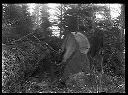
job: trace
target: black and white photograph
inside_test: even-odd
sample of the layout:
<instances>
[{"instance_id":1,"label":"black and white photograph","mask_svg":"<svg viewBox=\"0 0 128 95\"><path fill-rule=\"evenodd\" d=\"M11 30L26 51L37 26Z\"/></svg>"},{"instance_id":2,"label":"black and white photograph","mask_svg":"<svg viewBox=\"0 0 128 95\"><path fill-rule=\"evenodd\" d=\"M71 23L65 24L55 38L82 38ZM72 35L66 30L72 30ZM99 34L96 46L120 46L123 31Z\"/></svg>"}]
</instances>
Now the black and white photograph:
<instances>
[{"instance_id":1,"label":"black and white photograph","mask_svg":"<svg viewBox=\"0 0 128 95\"><path fill-rule=\"evenodd\" d=\"M119 3L3 3L2 6L2 93L126 93L125 90L125 4Z\"/></svg>"}]
</instances>

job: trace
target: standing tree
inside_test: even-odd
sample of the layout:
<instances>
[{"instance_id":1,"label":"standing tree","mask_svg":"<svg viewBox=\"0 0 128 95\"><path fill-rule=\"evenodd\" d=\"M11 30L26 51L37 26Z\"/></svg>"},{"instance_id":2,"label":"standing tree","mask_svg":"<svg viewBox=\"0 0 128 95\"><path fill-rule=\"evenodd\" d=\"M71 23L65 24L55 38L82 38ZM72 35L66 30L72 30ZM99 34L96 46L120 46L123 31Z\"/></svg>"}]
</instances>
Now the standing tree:
<instances>
[{"instance_id":1,"label":"standing tree","mask_svg":"<svg viewBox=\"0 0 128 95\"><path fill-rule=\"evenodd\" d=\"M2 42L6 44L6 43L10 43L14 40L18 39L23 36L27 35L27 34L32 32L33 23L28 11L27 10L27 6L25 5L11 4L7 4L5 7L3 4L3 15L2 22L3 20L2 27L3 25L2 34Z\"/></svg>"},{"instance_id":2,"label":"standing tree","mask_svg":"<svg viewBox=\"0 0 128 95\"><path fill-rule=\"evenodd\" d=\"M50 28L51 24L49 20L49 15L48 10L49 8L45 5L47 4L37 4L34 9L33 15L34 19L35 24L34 22L35 27L34 25L34 30L36 30L37 35L38 33L38 38L41 39L43 39L49 36L51 36L52 31L50 31L49 26Z\"/></svg>"}]
</instances>

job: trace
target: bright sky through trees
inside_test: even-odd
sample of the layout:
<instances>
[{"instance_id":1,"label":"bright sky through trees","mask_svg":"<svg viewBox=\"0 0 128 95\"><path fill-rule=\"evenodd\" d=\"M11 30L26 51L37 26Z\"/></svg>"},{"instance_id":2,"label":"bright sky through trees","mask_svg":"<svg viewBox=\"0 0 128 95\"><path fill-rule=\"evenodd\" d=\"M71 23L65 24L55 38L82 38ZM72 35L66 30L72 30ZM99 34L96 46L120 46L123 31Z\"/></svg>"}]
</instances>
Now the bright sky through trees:
<instances>
[{"instance_id":1,"label":"bright sky through trees","mask_svg":"<svg viewBox=\"0 0 128 95\"><path fill-rule=\"evenodd\" d=\"M101 6L107 5L106 6L110 7L111 11L110 14L111 12L111 17L114 18L118 17L120 15L121 9L120 10L121 6L120 4L95 4ZM55 4L57 3L49 3L46 5L52 9L55 9L59 4L60 3ZM30 9L31 10L29 10L31 14L33 12L33 8L37 5L34 3L30 3L32 4L28 4L28 5ZM51 11L50 12L51 15L55 13L55 10L53 10Z\"/></svg>"},{"instance_id":2,"label":"bright sky through trees","mask_svg":"<svg viewBox=\"0 0 128 95\"><path fill-rule=\"evenodd\" d=\"M34 11L34 9L36 5L35 3L29 3L31 4L26 4L28 5L30 14L31 14L31 16Z\"/></svg>"},{"instance_id":3,"label":"bright sky through trees","mask_svg":"<svg viewBox=\"0 0 128 95\"><path fill-rule=\"evenodd\" d=\"M105 6L110 7L110 8L111 12L110 10L111 19L115 19L120 15L121 11L121 4L115 4L117 3L113 4L96 4L94 5L101 6ZM101 15L100 16L98 13L97 18L102 18Z\"/></svg>"},{"instance_id":4,"label":"bright sky through trees","mask_svg":"<svg viewBox=\"0 0 128 95\"><path fill-rule=\"evenodd\" d=\"M99 6L106 6L109 7L111 11L110 11L111 19L116 19L120 15L120 12L121 12L121 4L117 4L115 3L115 4L94 4ZM55 10L56 7L60 5L59 3L49 3L47 5L51 9L48 11L50 15L50 17L51 19L57 19L54 15L55 14L56 10ZM29 6L29 11L30 11L30 13L32 14L34 10L33 9L37 5L35 3L27 4ZM99 19L104 19L103 15L100 14L96 14L96 18L99 18ZM57 34L59 31L57 32L58 29L57 29L57 27L54 26L52 28L53 29L55 34ZM56 30L56 31L55 30ZM55 32L56 32L56 33Z\"/></svg>"}]
</instances>

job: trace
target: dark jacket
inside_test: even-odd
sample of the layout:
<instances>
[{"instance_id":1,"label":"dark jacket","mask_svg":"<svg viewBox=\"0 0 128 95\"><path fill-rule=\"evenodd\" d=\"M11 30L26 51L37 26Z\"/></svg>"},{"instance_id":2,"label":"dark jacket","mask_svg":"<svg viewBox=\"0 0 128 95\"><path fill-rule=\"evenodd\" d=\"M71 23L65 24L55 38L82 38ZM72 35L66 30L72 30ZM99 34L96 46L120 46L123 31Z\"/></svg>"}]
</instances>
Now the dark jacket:
<instances>
[{"instance_id":1,"label":"dark jacket","mask_svg":"<svg viewBox=\"0 0 128 95\"><path fill-rule=\"evenodd\" d=\"M88 54L85 54L81 53L79 49L79 45L75 38L73 34L69 34L64 41L63 46L62 44L62 49L64 49L65 47L66 51L64 55L63 61L62 61L65 65L63 76L64 79L66 79L71 75L76 74L80 72L85 72L86 74L89 73L90 68L89 64L90 65L87 55Z\"/></svg>"}]
</instances>

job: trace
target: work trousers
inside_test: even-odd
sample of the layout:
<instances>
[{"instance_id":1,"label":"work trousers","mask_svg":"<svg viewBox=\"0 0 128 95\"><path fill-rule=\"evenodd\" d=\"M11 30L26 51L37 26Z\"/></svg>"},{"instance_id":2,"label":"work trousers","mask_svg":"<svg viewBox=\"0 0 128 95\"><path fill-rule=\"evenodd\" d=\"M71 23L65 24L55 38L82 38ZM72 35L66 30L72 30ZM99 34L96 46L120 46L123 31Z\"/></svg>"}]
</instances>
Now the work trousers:
<instances>
[{"instance_id":1,"label":"work trousers","mask_svg":"<svg viewBox=\"0 0 128 95\"><path fill-rule=\"evenodd\" d=\"M65 64L64 71L62 76L62 80L65 81L71 76L80 72L84 72L86 74L90 73L90 64L89 60L87 56L87 54L85 54L81 53L78 49L67 61Z\"/></svg>"}]
</instances>

